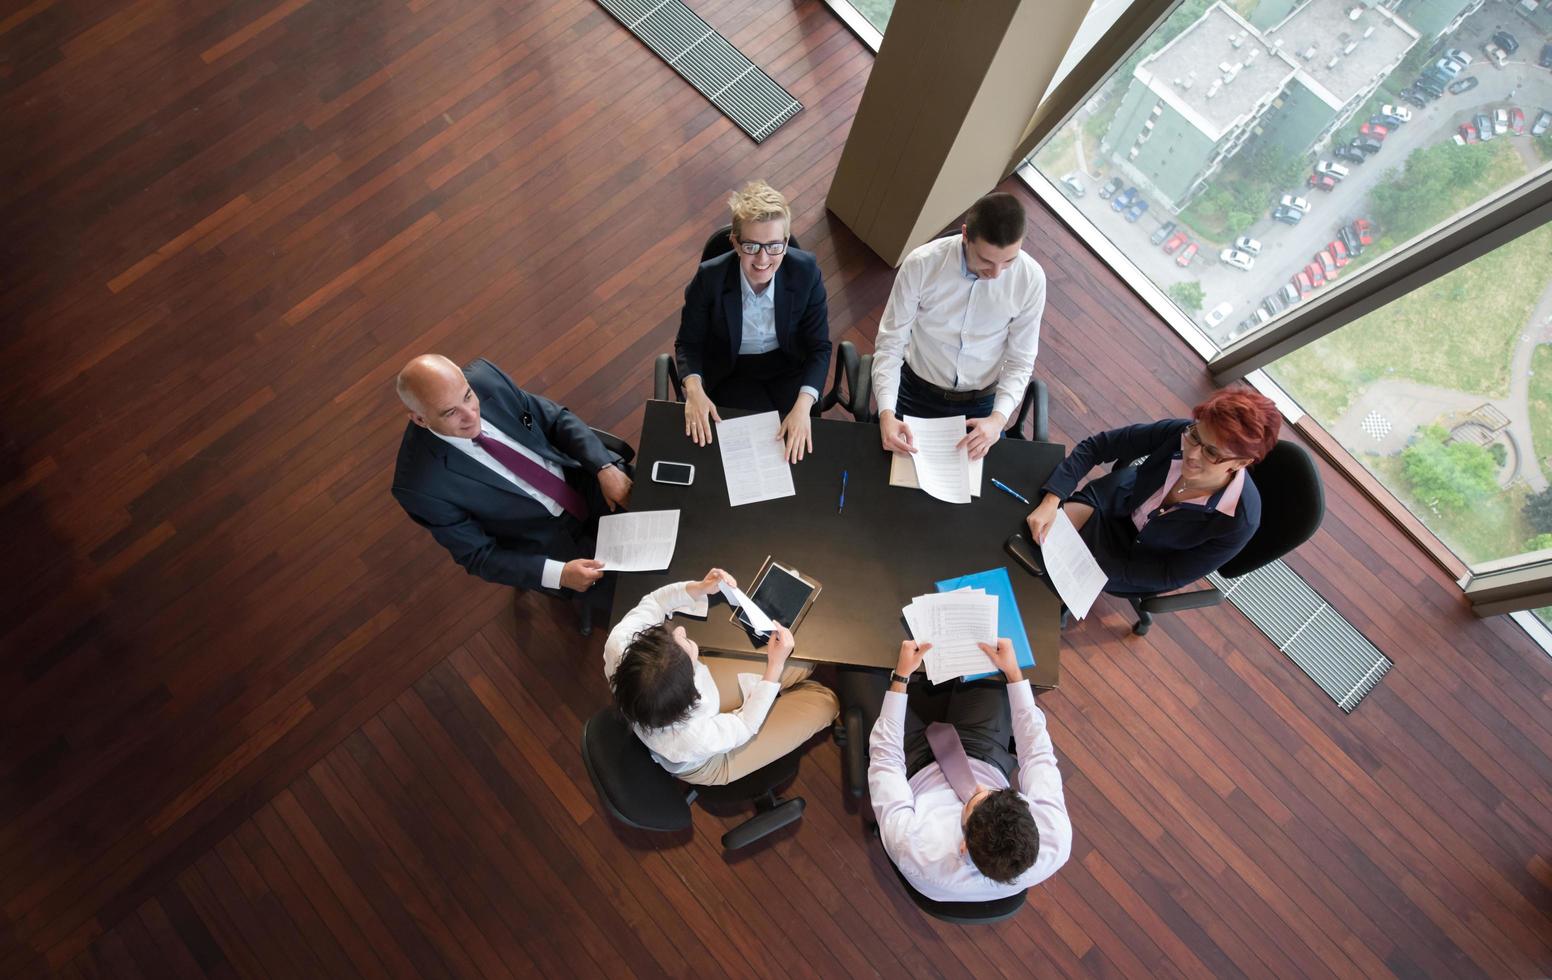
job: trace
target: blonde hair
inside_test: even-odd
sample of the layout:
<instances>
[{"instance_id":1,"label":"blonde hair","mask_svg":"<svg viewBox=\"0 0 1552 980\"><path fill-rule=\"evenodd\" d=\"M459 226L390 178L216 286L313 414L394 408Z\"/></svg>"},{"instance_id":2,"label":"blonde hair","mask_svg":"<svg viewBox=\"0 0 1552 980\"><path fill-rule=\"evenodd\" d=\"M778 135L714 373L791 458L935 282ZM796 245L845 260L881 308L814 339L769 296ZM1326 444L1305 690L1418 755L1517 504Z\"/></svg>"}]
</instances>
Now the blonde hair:
<instances>
[{"instance_id":1,"label":"blonde hair","mask_svg":"<svg viewBox=\"0 0 1552 980\"><path fill-rule=\"evenodd\" d=\"M756 180L748 183L730 197L728 202L731 213L732 234L738 238L744 224L781 219L784 223L784 237L791 237L791 210L784 196L763 180Z\"/></svg>"}]
</instances>

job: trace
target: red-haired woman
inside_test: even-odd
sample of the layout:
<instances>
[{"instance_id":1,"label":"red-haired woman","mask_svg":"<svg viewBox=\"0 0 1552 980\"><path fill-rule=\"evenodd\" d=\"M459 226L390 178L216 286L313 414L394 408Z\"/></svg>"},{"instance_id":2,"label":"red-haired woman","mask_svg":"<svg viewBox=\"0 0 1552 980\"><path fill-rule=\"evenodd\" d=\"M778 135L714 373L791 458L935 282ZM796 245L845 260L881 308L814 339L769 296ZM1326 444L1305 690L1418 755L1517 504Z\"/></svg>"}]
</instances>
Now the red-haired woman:
<instances>
[{"instance_id":1,"label":"red-haired woman","mask_svg":"<svg viewBox=\"0 0 1552 980\"><path fill-rule=\"evenodd\" d=\"M1261 521L1261 498L1245 467L1262 459L1277 441L1282 417L1271 400L1247 388L1222 389L1194 408L1191 419L1171 419L1104 431L1080 442L1044 485L1045 496L1026 520L1037 542L1043 542L1059 508L1063 508L1109 578L1105 591L1118 595L1145 595L1175 590L1222 566L1242 549ZM1096 464L1130 461L1141 458L1137 466L1124 465L1076 490L1078 484Z\"/></svg>"}]
</instances>

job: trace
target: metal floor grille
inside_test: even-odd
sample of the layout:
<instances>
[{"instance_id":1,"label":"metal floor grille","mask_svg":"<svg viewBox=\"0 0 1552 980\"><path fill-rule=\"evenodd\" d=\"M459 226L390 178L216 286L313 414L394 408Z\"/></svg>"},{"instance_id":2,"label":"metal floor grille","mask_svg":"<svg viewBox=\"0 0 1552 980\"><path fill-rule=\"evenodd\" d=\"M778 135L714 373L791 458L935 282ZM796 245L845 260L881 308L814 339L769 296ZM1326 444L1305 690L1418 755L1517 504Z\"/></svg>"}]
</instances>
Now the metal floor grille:
<instances>
[{"instance_id":1,"label":"metal floor grille","mask_svg":"<svg viewBox=\"0 0 1552 980\"><path fill-rule=\"evenodd\" d=\"M1298 666L1328 694L1344 712L1351 712L1391 667L1392 663L1281 561L1277 561L1230 581L1214 573L1208 579Z\"/></svg>"},{"instance_id":2,"label":"metal floor grille","mask_svg":"<svg viewBox=\"0 0 1552 980\"><path fill-rule=\"evenodd\" d=\"M801 104L679 0L597 0L612 15L757 143L762 141L803 108Z\"/></svg>"}]
</instances>

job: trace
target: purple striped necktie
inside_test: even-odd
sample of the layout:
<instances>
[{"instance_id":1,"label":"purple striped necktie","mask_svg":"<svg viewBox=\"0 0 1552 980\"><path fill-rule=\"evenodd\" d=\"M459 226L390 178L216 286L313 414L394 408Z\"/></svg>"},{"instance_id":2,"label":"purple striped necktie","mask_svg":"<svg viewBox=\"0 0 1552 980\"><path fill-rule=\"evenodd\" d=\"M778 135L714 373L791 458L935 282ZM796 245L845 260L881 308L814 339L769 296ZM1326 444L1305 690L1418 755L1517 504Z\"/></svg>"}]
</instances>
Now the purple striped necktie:
<instances>
[{"instance_id":1,"label":"purple striped necktie","mask_svg":"<svg viewBox=\"0 0 1552 980\"><path fill-rule=\"evenodd\" d=\"M971 770L968 757L956 728L952 725L940 722L934 722L925 727L925 736L940 769L962 803L967 803L977 790L977 783Z\"/></svg>"},{"instance_id":2,"label":"purple striped necktie","mask_svg":"<svg viewBox=\"0 0 1552 980\"><path fill-rule=\"evenodd\" d=\"M514 475L557 503L565 510L584 523L588 520L589 512L587 505L581 494L562 479L522 453L482 432L472 440Z\"/></svg>"}]
</instances>

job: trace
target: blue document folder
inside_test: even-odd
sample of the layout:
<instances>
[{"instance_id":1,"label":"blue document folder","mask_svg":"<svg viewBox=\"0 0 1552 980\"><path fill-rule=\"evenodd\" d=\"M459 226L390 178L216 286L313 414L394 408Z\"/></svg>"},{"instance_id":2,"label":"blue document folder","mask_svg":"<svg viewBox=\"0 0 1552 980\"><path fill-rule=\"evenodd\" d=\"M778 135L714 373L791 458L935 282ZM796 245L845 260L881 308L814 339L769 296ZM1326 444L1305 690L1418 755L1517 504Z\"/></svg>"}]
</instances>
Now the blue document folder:
<instances>
[{"instance_id":1,"label":"blue document folder","mask_svg":"<svg viewBox=\"0 0 1552 980\"><path fill-rule=\"evenodd\" d=\"M1022 618L1015 600L1008 570L1000 566L990 570L935 582L938 592L947 592L965 588L979 588L998 598L998 615L997 632L999 637L1006 637L1011 640L1021 669L1035 666L1035 659ZM966 678L972 680L995 676L994 672Z\"/></svg>"}]
</instances>

